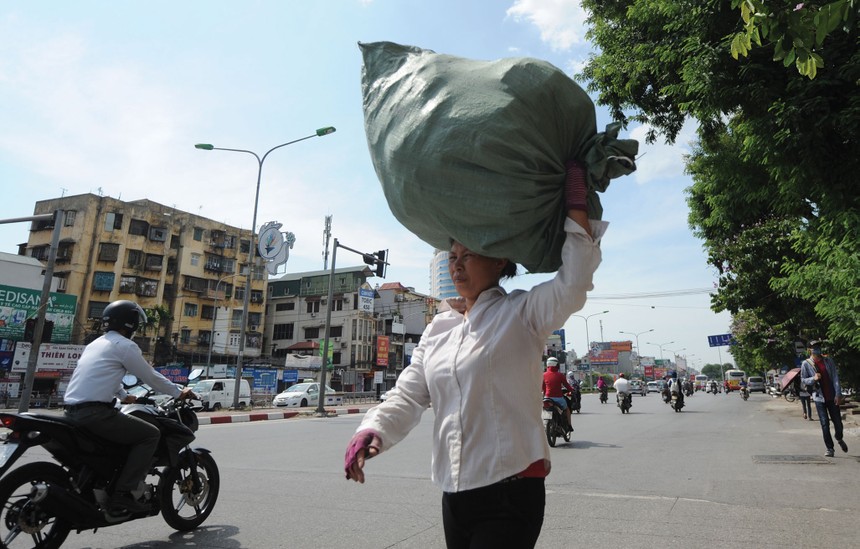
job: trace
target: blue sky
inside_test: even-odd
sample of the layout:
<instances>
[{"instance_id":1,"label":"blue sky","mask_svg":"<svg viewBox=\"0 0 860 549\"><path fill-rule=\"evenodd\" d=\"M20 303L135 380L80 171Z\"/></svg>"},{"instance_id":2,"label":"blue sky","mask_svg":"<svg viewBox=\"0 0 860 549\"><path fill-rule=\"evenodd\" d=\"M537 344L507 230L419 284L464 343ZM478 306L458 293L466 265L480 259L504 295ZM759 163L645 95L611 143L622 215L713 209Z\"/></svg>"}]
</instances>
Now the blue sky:
<instances>
[{"instance_id":1,"label":"blue sky","mask_svg":"<svg viewBox=\"0 0 860 549\"><path fill-rule=\"evenodd\" d=\"M249 155L194 150L195 142L264 152L273 146L312 134L316 128L332 125L338 132L279 149L270 155L263 168L258 225L275 219L298 237L286 268L292 272L322 269L324 216L333 215L332 235L349 247L366 250L391 249L388 279L428 292L431 248L402 228L390 214L370 160L364 133L360 83L361 57L356 43L388 40L478 60L522 56L541 58L574 75L592 50L584 40L584 14L577 0L331 0L185 1L131 0L122 2L96 1L1 3L0 12L0 219L32 215L35 201L71 194L98 192L125 200L149 199L244 228L251 226L257 166ZM602 244L604 260L596 275L593 295L580 316L610 310L587 321L590 339L632 339L618 332L655 331L639 337L643 355L660 356L660 343L665 357L678 350L692 362L717 362L720 353L707 345L707 336L728 332L729 315L712 313L705 290L716 280L700 244L690 233L683 190L692 183L682 167L695 128L689 124L675 146L640 144L639 171L612 183L602 200L610 228ZM27 224L0 225L0 250L14 253L28 235ZM577 354L585 348L585 320L572 316L565 328ZM526 274L506 287L530 287L547 277ZM630 126L624 137L642 139L647 128ZM678 297L645 296L690 289L701 291ZM598 129L610 121L606 110L598 108ZM338 265L359 264L342 251ZM731 361L722 347L721 359Z\"/></svg>"}]
</instances>

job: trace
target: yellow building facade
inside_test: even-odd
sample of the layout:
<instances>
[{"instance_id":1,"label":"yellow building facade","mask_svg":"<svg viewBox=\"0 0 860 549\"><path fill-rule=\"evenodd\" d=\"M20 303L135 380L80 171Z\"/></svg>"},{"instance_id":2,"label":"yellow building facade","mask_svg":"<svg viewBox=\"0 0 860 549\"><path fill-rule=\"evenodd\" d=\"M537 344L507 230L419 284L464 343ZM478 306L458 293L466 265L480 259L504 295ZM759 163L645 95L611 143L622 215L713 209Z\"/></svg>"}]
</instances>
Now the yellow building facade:
<instances>
[{"instance_id":1,"label":"yellow building facade","mask_svg":"<svg viewBox=\"0 0 860 549\"><path fill-rule=\"evenodd\" d=\"M72 332L72 343L85 344L99 335L101 314L105 306L115 300L124 299L135 301L152 313L159 324L137 332L135 339L156 365L179 362L189 364L223 363L236 356L240 345L244 297L251 232L147 200L126 201L94 194L84 194L36 202L34 214L51 213L59 209L64 211L54 275L60 279L58 291L78 296L78 307ZM266 283L266 269L255 252L244 358L255 358L261 355ZM27 243L21 246L20 254L47 261L54 221L33 222Z\"/></svg>"}]
</instances>

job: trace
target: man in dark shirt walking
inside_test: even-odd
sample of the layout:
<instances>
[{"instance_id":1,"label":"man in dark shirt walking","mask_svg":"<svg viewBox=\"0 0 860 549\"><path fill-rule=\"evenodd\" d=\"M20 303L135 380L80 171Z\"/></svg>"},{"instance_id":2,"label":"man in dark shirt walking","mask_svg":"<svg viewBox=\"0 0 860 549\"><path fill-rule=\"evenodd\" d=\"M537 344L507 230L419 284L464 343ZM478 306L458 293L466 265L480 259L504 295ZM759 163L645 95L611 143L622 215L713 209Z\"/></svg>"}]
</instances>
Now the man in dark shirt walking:
<instances>
[{"instance_id":1,"label":"man in dark shirt walking","mask_svg":"<svg viewBox=\"0 0 860 549\"><path fill-rule=\"evenodd\" d=\"M823 356L821 351L820 342L814 341L810 343L809 356L801 365L800 380L801 384L806 387L811 387L812 399L815 403L821 426L826 449L826 457L834 457L834 444L831 436L829 422L833 421L835 438L843 452L847 452L847 445L843 439L843 426L839 406L842 401L841 391L836 364L830 357Z\"/></svg>"}]
</instances>

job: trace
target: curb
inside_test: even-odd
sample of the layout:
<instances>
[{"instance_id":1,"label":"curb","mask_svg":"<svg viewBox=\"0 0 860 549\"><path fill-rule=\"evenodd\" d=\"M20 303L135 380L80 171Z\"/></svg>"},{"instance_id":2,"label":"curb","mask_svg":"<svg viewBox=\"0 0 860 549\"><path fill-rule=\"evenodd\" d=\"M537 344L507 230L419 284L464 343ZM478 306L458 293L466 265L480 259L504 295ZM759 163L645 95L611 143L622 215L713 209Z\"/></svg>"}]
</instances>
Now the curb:
<instances>
[{"instance_id":1,"label":"curb","mask_svg":"<svg viewBox=\"0 0 860 549\"><path fill-rule=\"evenodd\" d=\"M290 419L299 416L314 417L315 411L302 412L296 411L291 412L270 412L239 414L230 414L211 416L198 416L199 425L209 425L224 424L286 419ZM326 410L327 417L335 417L340 414L356 414L365 411L359 408L348 408L336 410Z\"/></svg>"}]
</instances>

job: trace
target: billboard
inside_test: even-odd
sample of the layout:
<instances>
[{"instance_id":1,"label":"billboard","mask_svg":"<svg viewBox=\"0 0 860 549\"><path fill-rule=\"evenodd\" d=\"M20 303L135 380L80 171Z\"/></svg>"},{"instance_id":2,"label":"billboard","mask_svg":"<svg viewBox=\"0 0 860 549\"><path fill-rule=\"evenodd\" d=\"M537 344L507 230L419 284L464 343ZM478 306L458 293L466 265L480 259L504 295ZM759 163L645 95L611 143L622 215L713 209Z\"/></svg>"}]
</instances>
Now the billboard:
<instances>
[{"instance_id":1,"label":"billboard","mask_svg":"<svg viewBox=\"0 0 860 549\"><path fill-rule=\"evenodd\" d=\"M389 355L390 341L388 336L377 336L377 353L376 366L382 366L387 367L389 364Z\"/></svg>"},{"instance_id":2,"label":"billboard","mask_svg":"<svg viewBox=\"0 0 860 549\"><path fill-rule=\"evenodd\" d=\"M41 291L10 286L0 285L0 338L5 338L23 341L27 319L36 318L41 299ZM51 340L55 343L69 343L77 302L77 297L73 295L50 292L45 315L46 320L54 323Z\"/></svg>"},{"instance_id":3,"label":"billboard","mask_svg":"<svg viewBox=\"0 0 860 549\"><path fill-rule=\"evenodd\" d=\"M37 360L36 370L72 370L77 365L77 361L84 349L85 345L41 344L39 348L39 356ZM11 371L18 373L26 372L32 345L26 342L18 342L16 346Z\"/></svg>"}]
</instances>

